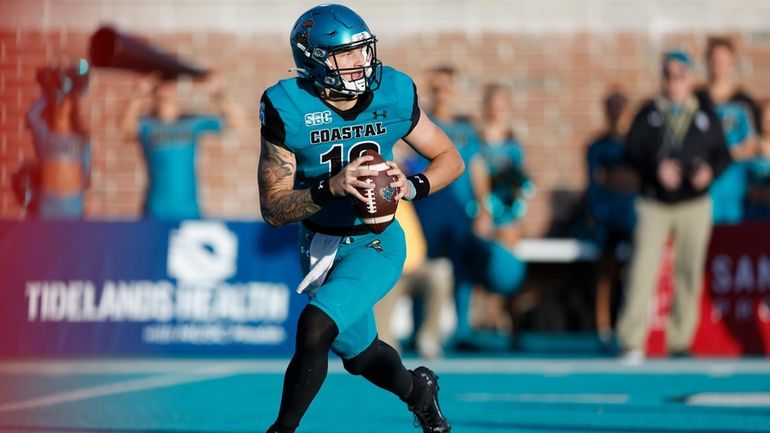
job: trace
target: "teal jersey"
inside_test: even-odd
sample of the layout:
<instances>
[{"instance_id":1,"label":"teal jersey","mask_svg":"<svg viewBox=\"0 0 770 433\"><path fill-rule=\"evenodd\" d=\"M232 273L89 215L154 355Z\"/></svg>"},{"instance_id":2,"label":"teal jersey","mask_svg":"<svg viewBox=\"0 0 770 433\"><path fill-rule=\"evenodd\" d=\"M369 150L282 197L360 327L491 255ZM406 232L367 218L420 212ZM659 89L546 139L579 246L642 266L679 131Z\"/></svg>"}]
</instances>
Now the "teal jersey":
<instances>
[{"instance_id":1,"label":"teal jersey","mask_svg":"<svg viewBox=\"0 0 770 433\"><path fill-rule=\"evenodd\" d=\"M450 122L444 122L437 119L433 118L433 122L441 129L445 132L457 149L465 164L466 168L460 177L453 182L448 188L454 197L458 202L466 207L466 211L470 212L473 207L472 213L475 213L476 198L472 186L470 170L472 160L480 155L480 139L473 125L467 120L459 118Z\"/></svg>"},{"instance_id":2,"label":"teal jersey","mask_svg":"<svg viewBox=\"0 0 770 433\"><path fill-rule=\"evenodd\" d=\"M142 117L139 122L139 140L147 163L149 179L145 203L145 214L151 218L169 220L201 218L198 202L196 161L197 145L202 134L209 132L215 133L223 130L223 122L219 117L206 115L181 116L176 122L166 123L154 117Z\"/></svg>"},{"instance_id":3,"label":"teal jersey","mask_svg":"<svg viewBox=\"0 0 770 433\"><path fill-rule=\"evenodd\" d=\"M491 196L487 199L494 221L497 226L505 225L516 221L522 217L526 211L526 204L522 197L525 190L532 191L533 185L524 170L524 151L519 142L512 137L498 143L485 143L481 147L481 154L484 158L491 182Z\"/></svg>"},{"instance_id":4,"label":"teal jersey","mask_svg":"<svg viewBox=\"0 0 770 433\"><path fill-rule=\"evenodd\" d=\"M600 170L610 171L625 165L625 147L620 138L607 135L603 135L590 144L587 153L588 176L587 201L588 211L592 218L605 228L630 232L636 223L636 215L634 204L636 194L617 191L599 183L598 174Z\"/></svg>"},{"instance_id":5,"label":"teal jersey","mask_svg":"<svg viewBox=\"0 0 770 433\"><path fill-rule=\"evenodd\" d=\"M745 197L747 192L746 171L746 163L742 161L733 161L711 185L710 192L715 205L713 209L713 219L716 224L732 224L739 223L743 218L743 210ZM754 135L754 131L748 113L743 105L736 103L724 103L716 106L715 111L722 124L726 142L729 149L735 148Z\"/></svg>"},{"instance_id":6,"label":"teal jersey","mask_svg":"<svg viewBox=\"0 0 770 433\"><path fill-rule=\"evenodd\" d=\"M260 108L261 134L267 141L285 148L295 154L296 162L295 189L304 189L339 172L343 167L369 149L376 150L385 160L391 160L394 144L411 132L419 119L420 114L415 84L407 75L389 67L383 67L381 84L378 90L361 95L353 109L340 111L319 97L314 87L309 81L297 78L282 80L266 90L262 96ZM335 200L307 219L323 227L350 227L362 224L355 214L352 198Z\"/></svg>"},{"instance_id":7,"label":"teal jersey","mask_svg":"<svg viewBox=\"0 0 770 433\"><path fill-rule=\"evenodd\" d=\"M516 140L511 138L498 143L489 143L485 142L481 150L487 164L490 176L494 178L500 178L502 184L502 179L510 175L513 170L522 170L524 162L524 153L520 143ZM509 179L511 184L519 178Z\"/></svg>"},{"instance_id":8,"label":"teal jersey","mask_svg":"<svg viewBox=\"0 0 770 433\"><path fill-rule=\"evenodd\" d=\"M739 145L749 138L754 135L753 127L750 119L749 114L744 106L738 103L730 103L718 104L715 108L716 113L721 121L727 146L731 149Z\"/></svg>"}]
</instances>

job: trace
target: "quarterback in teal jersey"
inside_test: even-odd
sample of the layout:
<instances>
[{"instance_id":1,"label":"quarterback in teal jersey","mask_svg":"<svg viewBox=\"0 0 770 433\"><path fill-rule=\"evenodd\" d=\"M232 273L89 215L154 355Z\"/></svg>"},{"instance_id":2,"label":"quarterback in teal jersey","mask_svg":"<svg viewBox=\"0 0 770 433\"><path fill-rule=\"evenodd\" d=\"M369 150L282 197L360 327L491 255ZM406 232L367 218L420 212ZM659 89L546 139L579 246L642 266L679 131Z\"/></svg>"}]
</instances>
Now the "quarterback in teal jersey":
<instances>
[{"instance_id":1,"label":"quarterback in teal jersey","mask_svg":"<svg viewBox=\"0 0 770 433\"><path fill-rule=\"evenodd\" d=\"M279 413L268 433L294 432L327 375L329 349L342 358L345 369L398 396L415 415L424 433L450 432L450 427L439 406L437 375L425 367L407 370L394 349L377 338L373 308L398 280L405 258L404 234L396 221L379 234L371 233L354 213L355 200L366 201L356 188L373 188L357 178L378 173L360 166L373 158L360 154L372 148L386 159L398 199L417 200L448 185L461 174L465 166L448 137L423 114L418 104L416 88L409 76L382 64L377 57L376 39L360 16L345 6L332 4L314 7L300 16L292 29L290 42L298 76L278 82L263 93L260 106L262 144L259 167L260 204L264 221L275 226L300 221L299 253L306 276L297 291L308 294L310 301L298 318L295 352L286 371ZM393 144L402 139L431 161L424 172L407 177L392 160Z\"/></svg>"}]
</instances>

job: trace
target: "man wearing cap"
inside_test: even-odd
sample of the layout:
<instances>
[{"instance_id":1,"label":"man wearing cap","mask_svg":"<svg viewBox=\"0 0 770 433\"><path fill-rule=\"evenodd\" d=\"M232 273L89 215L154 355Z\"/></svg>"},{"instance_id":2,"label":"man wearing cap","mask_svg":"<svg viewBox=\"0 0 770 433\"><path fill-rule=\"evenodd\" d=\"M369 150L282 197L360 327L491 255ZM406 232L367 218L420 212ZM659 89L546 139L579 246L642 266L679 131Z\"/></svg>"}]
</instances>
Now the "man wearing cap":
<instances>
[{"instance_id":1,"label":"man wearing cap","mask_svg":"<svg viewBox=\"0 0 770 433\"><path fill-rule=\"evenodd\" d=\"M701 106L694 94L694 79L690 57L683 51L670 51L663 56L662 93L643 106L637 114L627 137L627 159L640 175L640 187L636 207L638 221L634 231L634 246L624 306L619 319L617 330L624 361L632 365L643 361L653 294L656 287L661 255L670 236L674 241L674 290L666 331L667 346L670 354L687 354L697 325L704 264L712 226L712 203L708 193L709 186L731 161L719 120L710 108Z\"/></svg>"}]
</instances>

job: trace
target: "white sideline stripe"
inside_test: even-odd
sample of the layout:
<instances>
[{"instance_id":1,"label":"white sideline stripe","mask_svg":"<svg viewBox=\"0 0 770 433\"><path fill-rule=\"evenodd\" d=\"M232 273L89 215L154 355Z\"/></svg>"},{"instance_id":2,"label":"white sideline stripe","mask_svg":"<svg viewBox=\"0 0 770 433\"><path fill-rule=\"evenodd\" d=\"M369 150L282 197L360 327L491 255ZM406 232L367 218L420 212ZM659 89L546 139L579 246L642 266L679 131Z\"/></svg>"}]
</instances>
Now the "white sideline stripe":
<instances>
[{"instance_id":1,"label":"white sideline stripe","mask_svg":"<svg viewBox=\"0 0 770 433\"><path fill-rule=\"evenodd\" d=\"M426 361L414 358L407 358L403 361L411 368L424 364L442 374L538 374L561 375L586 373L601 374L704 374L726 376L737 374L770 374L770 362L763 358L743 359L703 358L672 360L649 359L639 366L626 366L614 359L539 359L535 358L521 359L449 359ZM269 374L274 373L283 374L290 359L283 359L183 360L171 359L94 359L76 360L0 360L0 374L13 375L123 374L142 373L194 373L203 369L214 369L225 370L235 373ZM333 373L345 373L340 361L332 359L328 370Z\"/></svg>"},{"instance_id":2,"label":"white sideline stripe","mask_svg":"<svg viewBox=\"0 0 770 433\"><path fill-rule=\"evenodd\" d=\"M0 360L0 374L17 375L47 375L54 376L78 374L86 375L103 374L171 373L186 373L193 374L197 371L208 369L226 369L235 372L284 373L288 363L289 359L257 360L188 360L166 359L144 359L138 358L133 360L115 359L100 359L88 359L8 361Z\"/></svg>"},{"instance_id":3,"label":"white sideline stripe","mask_svg":"<svg viewBox=\"0 0 770 433\"><path fill-rule=\"evenodd\" d=\"M687 405L698 406L718 406L741 407L770 407L770 393L761 393L701 393L688 396L685 401Z\"/></svg>"},{"instance_id":4,"label":"white sideline stripe","mask_svg":"<svg viewBox=\"0 0 770 433\"><path fill-rule=\"evenodd\" d=\"M94 398L164 387L190 383L226 377L233 375L237 372L218 366L217 367L183 374L177 374L137 379L73 390L25 400L0 404L0 413L29 409Z\"/></svg>"},{"instance_id":5,"label":"white sideline stripe","mask_svg":"<svg viewBox=\"0 0 770 433\"><path fill-rule=\"evenodd\" d=\"M470 393L458 395L458 399L469 402L508 402L531 403L567 403L590 404L626 404L630 399L629 394L539 394L527 393L523 394L509 393Z\"/></svg>"},{"instance_id":6,"label":"white sideline stripe","mask_svg":"<svg viewBox=\"0 0 770 433\"><path fill-rule=\"evenodd\" d=\"M584 374L656 374L660 375L687 374L706 374L716 376L729 376L740 373L770 373L770 363L765 360L734 360L712 359L648 360L638 366L626 366L616 359L601 358L603 359L530 359L522 360L500 359L438 360L426 364L432 368L442 373L473 374L481 375L488 374L524 374L529 373L555 375Z\"/></svg>"}]
</instances>

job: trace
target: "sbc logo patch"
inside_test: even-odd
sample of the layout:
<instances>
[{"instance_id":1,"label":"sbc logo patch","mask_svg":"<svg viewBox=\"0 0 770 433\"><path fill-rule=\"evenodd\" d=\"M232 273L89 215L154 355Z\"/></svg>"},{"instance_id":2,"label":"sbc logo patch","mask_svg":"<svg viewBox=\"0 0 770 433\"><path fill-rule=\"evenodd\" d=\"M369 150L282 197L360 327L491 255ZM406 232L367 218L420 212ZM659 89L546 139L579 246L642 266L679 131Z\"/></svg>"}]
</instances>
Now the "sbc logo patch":
<instances>
[{"instance_id":1,"label":"sbc logo patch","mask_svg":"<svg viewBox=\"0 0 770 433\"><path fill-rule=\"evenodd\" d=\"M321 112L308 113L304 115L305 125L309 127L314 126L330 123L332 122L332 116L331 111L325 111Z\"/></svg>"}]
</instances>

